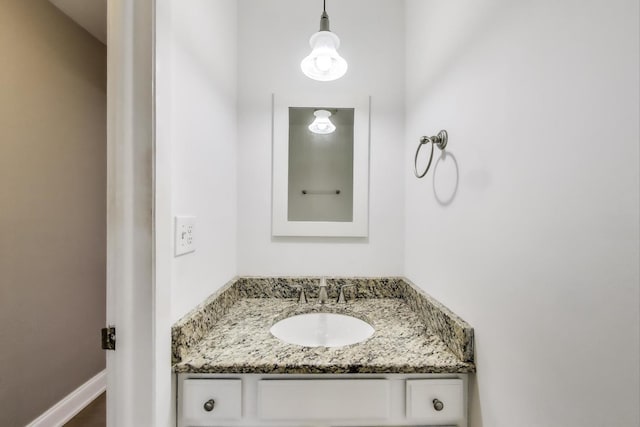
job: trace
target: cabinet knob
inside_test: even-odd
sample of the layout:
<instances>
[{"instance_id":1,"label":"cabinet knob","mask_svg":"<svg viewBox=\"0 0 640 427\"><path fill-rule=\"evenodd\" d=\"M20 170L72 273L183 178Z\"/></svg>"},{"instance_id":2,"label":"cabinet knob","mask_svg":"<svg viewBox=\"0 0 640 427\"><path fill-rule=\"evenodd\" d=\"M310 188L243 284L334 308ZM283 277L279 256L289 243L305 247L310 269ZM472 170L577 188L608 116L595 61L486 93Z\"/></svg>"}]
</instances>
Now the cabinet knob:
<instances>
[{"instance_id":1,"label":"cabinet knob","mask_svg":"<svg viewBox=\"0 0 640 427\"><path fill-rule=\"evenodd\" d=\"M210 412L214 409L215 405L215 403L214 399L210 399L204 403L204 410L208 412Z\"/></svg>"},{"instance_id":2,"label":"cabinet knob","mask_svg":"<svg viewBox=\"0 0 640 427\"><path fill-rule=\"evenodd\" d=\"M444 407L444 406L443 402L438 399L434 399L433 402L433 406L436 411L442 411Z\"/></svg>"}]
</instances>

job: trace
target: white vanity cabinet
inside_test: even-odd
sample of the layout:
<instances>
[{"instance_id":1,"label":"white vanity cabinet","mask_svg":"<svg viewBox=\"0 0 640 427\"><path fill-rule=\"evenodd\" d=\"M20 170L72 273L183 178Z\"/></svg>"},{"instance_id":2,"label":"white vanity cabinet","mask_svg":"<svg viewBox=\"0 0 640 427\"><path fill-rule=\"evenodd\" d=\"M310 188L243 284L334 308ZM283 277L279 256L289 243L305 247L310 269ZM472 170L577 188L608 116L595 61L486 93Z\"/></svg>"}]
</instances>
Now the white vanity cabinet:
<instances>
[{"instance_id":1,"label":"white vanity cabinet","mask_svg":"<svg viewBox=\"0 0 640 427\"><path fill-rule=\"evenodd\" d=\"M287 379L267 379L258 381L258 418L262 420L285 421L300 421L361 420L365 414L367 420L386 420L389 416L389 409L390 385L388 380L382 379L311 379L307 380Z\"/></svg>"},{"instance_id":2,"label":"white vanity cabinet","mask_svg":"<svg viewBox=\"0 0 640 427\"><path fill-rule=\"evenodd\" d=\"M178 427L202 427L206 426L237 427L278 427L419 426L452 426L467 427L467 374L322 374L304 375L282 374L177 374L177 403Z\"/></svg>"},{"instance_id":3,"label":"white vanity cabinet","mask_svg":"<svg viewBox=\"0 0 640 427\"><path fill-rule=\"evenodd\" d=\"M241 420L242 416L242 379L217 379L213 380L199 379L185 379L182 385L182 395L181 404L183 424L196 426L205 425L218 425L222 422Z\"/></svg>"}]
</instances>

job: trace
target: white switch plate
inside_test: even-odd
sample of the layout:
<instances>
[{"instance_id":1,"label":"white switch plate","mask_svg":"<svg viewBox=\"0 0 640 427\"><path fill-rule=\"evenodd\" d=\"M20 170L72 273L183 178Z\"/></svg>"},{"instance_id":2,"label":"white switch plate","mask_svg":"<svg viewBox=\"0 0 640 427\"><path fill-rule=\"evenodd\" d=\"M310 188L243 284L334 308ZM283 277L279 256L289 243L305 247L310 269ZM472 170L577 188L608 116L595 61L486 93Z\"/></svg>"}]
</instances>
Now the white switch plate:
<instances>
[{"instance_id":1,"label":"white switch plate","mask_svg":"<svg viewBox=\"0 0 640 427\"><path fill-rule=\"evenodd\" d=\"M195 217L191 216L175 216L175 256L181 255L195 251L195 244L194 240L195 230Z\"/></svg>"}]
</instances>

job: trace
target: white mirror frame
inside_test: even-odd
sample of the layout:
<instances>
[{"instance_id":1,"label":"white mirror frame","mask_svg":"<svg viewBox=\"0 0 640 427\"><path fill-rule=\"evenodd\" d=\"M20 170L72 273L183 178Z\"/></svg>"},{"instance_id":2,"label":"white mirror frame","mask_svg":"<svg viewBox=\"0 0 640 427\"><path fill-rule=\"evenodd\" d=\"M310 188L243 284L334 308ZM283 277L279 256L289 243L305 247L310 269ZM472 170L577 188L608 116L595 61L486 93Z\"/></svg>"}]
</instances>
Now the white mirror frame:
<instances>
[{"instance_id":1,"label":"white mirror frame","mask_svg":"<svg viewBox=\"0 0 640 427\"><path fill-rule=\"evenodd\" d=\"M272 96L272 236L354 237L368 237L368 232L370 117L370 97L366 96L359 97L351 95L320 94L306 95L298 95ZM288 221L288 191L289 107L319 107L354 108L354 154L353 177L353 222L314 221Z\"/></svg>"}]
</instances>

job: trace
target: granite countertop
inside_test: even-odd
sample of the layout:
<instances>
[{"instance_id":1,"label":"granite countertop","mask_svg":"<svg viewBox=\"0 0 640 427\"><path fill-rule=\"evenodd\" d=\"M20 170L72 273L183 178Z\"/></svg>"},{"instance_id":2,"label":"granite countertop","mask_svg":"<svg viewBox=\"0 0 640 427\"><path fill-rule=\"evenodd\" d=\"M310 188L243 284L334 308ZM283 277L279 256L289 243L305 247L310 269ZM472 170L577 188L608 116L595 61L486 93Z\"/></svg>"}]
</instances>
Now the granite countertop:
<instances>
[{"instance_id":1,"label":"granite countertop","mask_svg":"<svg viewBox=\"0 0 640 427\"><path fill-rule=\"evenodd\" d=\"M474 372L473 353L473 329L465 322L404 278L327 278L329 302L323 305L317 304L317 285L320 278L236 278L174 325L172 330L173 370L177 373L461 373ZM270 334L269 329L276 321L293 315L309 312L326 312L346 314L363 319L375 327L375 334L363 342L338 348L306 347L284 343ZM355 284L353 288L345 288L348 304L335 303L339 287L345 284ZM302 286L307 293L309 304L298 304L296 286Z\"/></svg>"}]
</instances>

